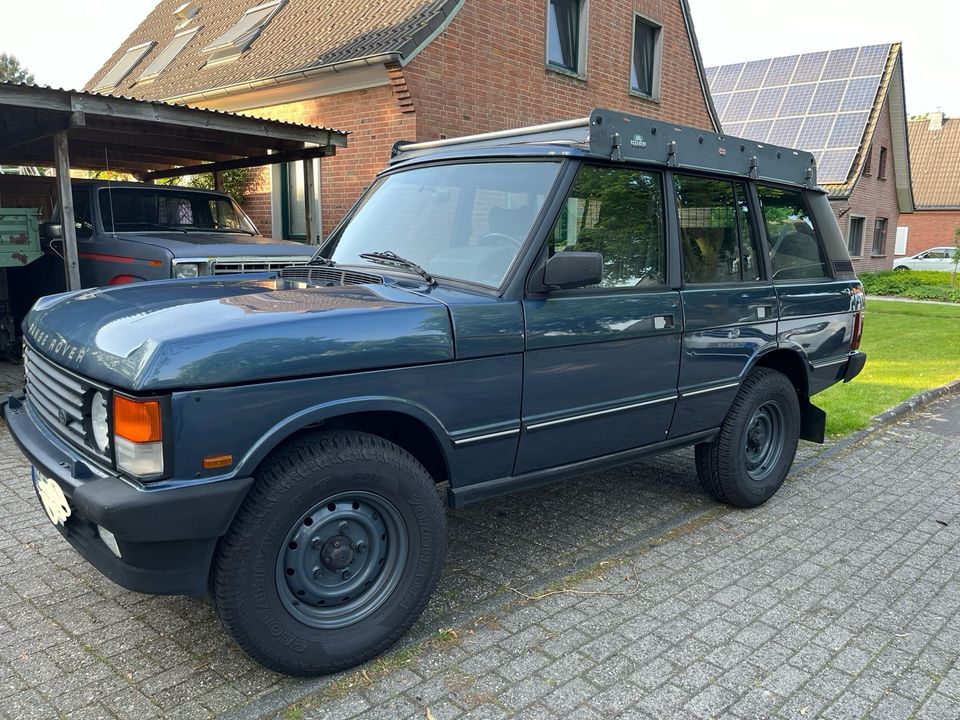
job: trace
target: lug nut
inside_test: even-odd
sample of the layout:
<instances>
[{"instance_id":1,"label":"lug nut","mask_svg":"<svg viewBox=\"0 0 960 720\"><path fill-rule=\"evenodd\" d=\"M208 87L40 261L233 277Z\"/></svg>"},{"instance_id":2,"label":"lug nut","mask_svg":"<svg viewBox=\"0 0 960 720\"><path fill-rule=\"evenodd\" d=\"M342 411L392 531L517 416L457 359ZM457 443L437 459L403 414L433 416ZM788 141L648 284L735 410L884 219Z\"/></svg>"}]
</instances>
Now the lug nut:
<instances>
[{"instance_id":1,"label":"lug nut","mask_svg":"<svg viewBox=\"0 0 960 720\"><path fill-rule=\"evenodd\" d=\"M361 553L366 551L367 547L366 543L363 541L357 542L355 547L356 551Z\"/></svg>"},{"instance_id":2,"label":"lug nut","mask_svg":"<svg viewBox=\"0 0 960 720\"><path fill-rule=\"evenodd\" d=\"M323 573L323 569L318 566L313 568L313 576L315 579L320 577Z\"/></svg>"},{"instance_id":3,"label":"lug nut","mask_svg":"<svg viewBox=\"0 0 960 720\"><path fill-rule=\"evenodd\" d=\"M342 579L345 580L349 580L351 576L351 574L349 570L344 570L342 574Z\"/></svg>"},{"instance_id":4,"label":"lug nut","mask_svg":"<svg viewBox=\"0 0 960 720\"><path fill-rule=\"evenodd\" d=\"M314 537L311 541L311 545L313 549L318 549L321 545L321 541L319 537Z\"/></svg>"},{"instance_id":5,"label":"lug nut","mask_svg":"<svg viewBox=\"0 0 960 720\"><path fill-rule=\"evenodd\" d=\"M346 534L349 527L347 522L341 522L339 526L339 531L341 535L345 535Z\"/></svg>"}]
</instances>

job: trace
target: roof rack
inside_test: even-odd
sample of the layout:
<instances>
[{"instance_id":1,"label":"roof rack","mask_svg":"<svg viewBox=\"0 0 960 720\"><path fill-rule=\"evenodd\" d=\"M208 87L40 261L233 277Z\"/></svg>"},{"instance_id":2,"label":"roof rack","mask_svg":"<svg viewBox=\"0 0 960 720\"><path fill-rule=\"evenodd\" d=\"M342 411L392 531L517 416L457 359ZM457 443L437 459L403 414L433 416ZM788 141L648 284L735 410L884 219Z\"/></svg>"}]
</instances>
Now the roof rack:
<instances>
[{"instance_id":1,"label":"roof rack","mask_svg":"<svg viewBox=\"0 0 960 720\"><path fill-rule=\"evenodd\" d=\"M729 136L706 130L599 108L592 111L589 117L516 129L424 142L397 142L392 148L391 163L428 156L444 150L470 150L488 147L504 148L517 145L543 145L560 144L578 146L592 156L614 161L651 163L677 168L704 170L716 173L751 177L812 188L816 186L816 161L810 153Z\"/></svg>"}]
</instances>

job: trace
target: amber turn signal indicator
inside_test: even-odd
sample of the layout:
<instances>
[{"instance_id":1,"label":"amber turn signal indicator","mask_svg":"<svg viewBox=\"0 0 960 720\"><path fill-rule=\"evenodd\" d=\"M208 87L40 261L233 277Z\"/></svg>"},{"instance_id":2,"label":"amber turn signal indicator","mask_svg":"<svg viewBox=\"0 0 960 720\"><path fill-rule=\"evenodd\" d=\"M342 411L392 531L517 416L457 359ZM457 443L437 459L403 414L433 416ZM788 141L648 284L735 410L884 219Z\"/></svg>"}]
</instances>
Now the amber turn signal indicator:
<instances>
[{"instance_id":1,"label":"amber turn signal indicator","mask_svg":"<svg viewBox=\"0 0 960 720\"><path fill-rule=\"evenodd\" d=\"M202 464L205 469L212 469L226 467L232 464L232 455L228 454L211 456L203 458Z\"/></svg>"},{"instance_id":2,"label":"amber turn signal indicator","mask_svg":"<svg viewBox=\"0 0 960 720\"><path fill-rule=\"evenodd\" d=\"M137 443L158 442L162 440L160 409L160 404L158 400L134 400L114 393L113 414L113 421L115 434L129 441Z\"/></svg>"}]
</instances>

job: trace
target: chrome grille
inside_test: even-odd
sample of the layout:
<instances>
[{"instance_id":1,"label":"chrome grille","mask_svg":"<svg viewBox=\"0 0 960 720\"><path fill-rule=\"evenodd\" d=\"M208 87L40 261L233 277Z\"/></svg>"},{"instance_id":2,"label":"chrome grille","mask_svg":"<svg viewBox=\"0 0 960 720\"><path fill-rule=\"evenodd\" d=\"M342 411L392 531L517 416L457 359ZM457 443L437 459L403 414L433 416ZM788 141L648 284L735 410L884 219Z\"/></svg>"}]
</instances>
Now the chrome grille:
<instances>
[{"instance_id":1,"label":"chrome grille","mask_svg":"<svg viewBox=\"0 0 960 720\"><path fill-rule=\"evenodd\" d=\"M303 265L294 267L288 267L281 271L281 277L286 280L306 282L323 285L383 284L383 278L378 275L356 271L345 270L334 267L318 265Z\"/></svg>"},{"instance_id":2,"label":"chrome grille","mask_svg":"<svg viewBox=\"0 0 960 720\"><path fill-rule=\"evenodd\" d=\"M87 448L85 437L85 416L88 406L87 399L93 387L76 377L65 372L53 363L42 357L28 345L25 345L24 362L27 395L38 413L52 430L71 443Z\"/></svg>"},{"instance_id":3,"label":"chrome grille","mask_svg":"<svg viewBox=\"0 0 960 720\"><path fill-rule=\"evenodd\" d=\"M249 258L213 258L211 265L211 271L213 275L219 275L268 272L278 272L291 265L304 265L308 260L302 256L295 257Z\"/></svg>"}]
</instances>

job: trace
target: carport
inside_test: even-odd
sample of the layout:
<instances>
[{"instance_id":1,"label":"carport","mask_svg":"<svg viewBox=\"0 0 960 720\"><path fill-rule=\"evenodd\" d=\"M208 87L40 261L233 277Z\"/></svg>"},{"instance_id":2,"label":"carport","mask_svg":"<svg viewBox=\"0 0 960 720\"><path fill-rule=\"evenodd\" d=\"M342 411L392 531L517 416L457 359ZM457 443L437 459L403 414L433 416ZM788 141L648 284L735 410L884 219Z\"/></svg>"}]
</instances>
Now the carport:
<instances>
[{"instance_id":1,"label":"carport","mask_svg":"<svg viewBox=\"0 0 960 720\"><path fill-rule=\"evenodd\" d=\"M80 288L76 233L70 179L70 169L107 170L131 174L145 182L179 176L213 173L219 189L222 184L222 171L300 161L307 198L315 193L311 160L334 155L337 147L346 147L347 135L344 131L255 118L224 112L69 90L5 83L0 83L0 165L55 167L57 179L57 196L61 209L67 288ZM317 226L311 202L305 202L306 237L314 238Z\"/></svg>"}]
</instances>

